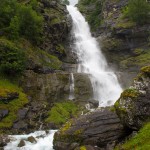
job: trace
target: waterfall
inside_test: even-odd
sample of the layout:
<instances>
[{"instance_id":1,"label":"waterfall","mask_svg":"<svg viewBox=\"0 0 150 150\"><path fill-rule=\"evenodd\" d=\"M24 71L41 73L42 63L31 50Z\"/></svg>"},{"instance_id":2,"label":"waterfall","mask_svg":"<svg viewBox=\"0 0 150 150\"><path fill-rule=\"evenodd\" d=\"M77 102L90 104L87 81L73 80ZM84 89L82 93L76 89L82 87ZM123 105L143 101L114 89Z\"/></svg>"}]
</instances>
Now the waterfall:
<instances>
[{"instance_id":1,"label":"waterfall","mask_svg":"<svg viewBox=\"0 0 150 150\"><path fill-rule=\"evenodd\" d=\"M70 73L70 79L69 77L70 83L70 89L69 100L73 100L74 98L74 77L73 73Z\"/></svg>"},{"instance_id":2,"label":"waterfall","mask_svg":"<svg viewBox=\"0 0 150 150\"><path fill-rule=\"evenodd\" d=\"M72 32L75 39L74 46L73 44L74 49L73 49L76 54L78 58L79 65L78 66L78 72L81 73L86 73L90 75L90 79L93 87L93 91L94 95L93 97L95 100L99 100L99 105L102 106L106 106L111 105L119 98L120 94L122 91L122 89L114 72L109 68L106 60L101 51L97 42L95 38L91 35L89 26L85 19L75 6L69 5L67 8L72 18L73 22L73 27Z\"/></svg>"}]
</instances>

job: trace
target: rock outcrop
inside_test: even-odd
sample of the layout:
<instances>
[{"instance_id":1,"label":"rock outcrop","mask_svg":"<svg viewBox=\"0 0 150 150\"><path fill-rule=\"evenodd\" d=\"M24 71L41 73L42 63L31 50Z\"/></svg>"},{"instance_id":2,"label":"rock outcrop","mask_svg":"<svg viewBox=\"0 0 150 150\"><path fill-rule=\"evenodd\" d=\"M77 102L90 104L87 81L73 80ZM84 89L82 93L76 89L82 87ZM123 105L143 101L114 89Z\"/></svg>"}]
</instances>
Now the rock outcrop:
<instances>
[{"instance_id":1,"label":"rock outcrop","mask_svg":"<svg viewBox=\"0 0 150 150\"><path fill-rule=\"evenodd\" d=\"M83 146L86 147L91 147L88 149L92 150L105 149L112 149L118 141L120 139L125 136L125 130L118 117L113 111L109 110L111 108L102 108L95 110L95 111L85 115L81 116L77 119L70 120L70 121L65 124L59 131L55 133L54 138L54 149L57 150L76 150L81 149L79 148Z\"/></svg>"},{"instance_id":2,"label":"rock outcrop","mask_svg":"<svg viewBox=\"0 0 150 150\"><path fill-rule=\"evenodd\" d=\"M130 128L134 130L138 130L142 127L145 122L150 121L150 66L149 66L142 68L140 73L134 81L133 85L128 89L124 91L119 99L115 104L116 111L123 124Z\"/></svg>"},{"instance_id":3,"label":"rock outcrop","mask_svg":"<svg viewBox=\"0 0 150 150\"><path fill-rule=\"evenodd\" d=\"M123 10L127 5L128 4L128 0L113 1L114 0L98 0L88 1L80 0L78 6L80 10L85 16L90 25L91 28L94 36L97 37L97 40L100 44L102 51L106 57L108 62L109 63L110 63L112 67L120 72L124 72L121 74L125 74L121 79L122 83L123 82L122 86L126 88L130 86L133 79L137 74L140 68L144 66L149 65L150 55L149 48L150 50L149 40L150 34L150 27L149 23L142 25L138 25L134 22L130 21L129 19L124 17Z\"/></svg>"}]
</instances>

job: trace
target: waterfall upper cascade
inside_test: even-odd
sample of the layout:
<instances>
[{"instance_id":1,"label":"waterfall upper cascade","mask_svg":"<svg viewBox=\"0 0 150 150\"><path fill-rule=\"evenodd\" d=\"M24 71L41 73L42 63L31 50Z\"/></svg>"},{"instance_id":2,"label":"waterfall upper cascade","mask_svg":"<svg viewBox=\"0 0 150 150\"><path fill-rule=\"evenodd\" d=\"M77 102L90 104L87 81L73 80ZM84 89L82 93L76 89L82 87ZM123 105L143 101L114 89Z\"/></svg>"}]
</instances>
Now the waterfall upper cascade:
<instances>
[{"instance_id":1,"label":"waterfall upper cascade","mask_svg":"<svg viewBox=\"0 0 150 150\"><path fill-rule=\"evenodd\" d=\"M93 97L95 100L99 100L99 105L102 106L106 106L111 105L119 98L120 94L122 91L122 89L118 82L117 77L113 71L109 69L108 65L105 58L102 53L97 42L95 38L91 35L89 26L85 19L75 6L69 5L67 8L72 18L73 22L73 28L72 32L75 39L74 46L72 47L76 47L73 49L77 55L79 64L78 71L80 73L86 73L90 75L91 82L93 87L93 93L94 93Z\"/></svg>"}]
</instances>

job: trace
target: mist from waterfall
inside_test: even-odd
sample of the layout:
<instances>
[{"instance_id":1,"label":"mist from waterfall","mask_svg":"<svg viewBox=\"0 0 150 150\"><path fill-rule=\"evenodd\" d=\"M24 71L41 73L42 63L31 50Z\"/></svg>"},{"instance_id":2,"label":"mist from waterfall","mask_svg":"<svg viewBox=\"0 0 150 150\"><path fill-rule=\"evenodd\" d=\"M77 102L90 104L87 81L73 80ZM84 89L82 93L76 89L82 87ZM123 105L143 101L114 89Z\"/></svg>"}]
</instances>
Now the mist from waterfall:
<instances>
[{"instance_id":1,"label":"mist from waterfall","mask_svg":"<svg viewBox=\"0 0 150 150\"><path fill-rule=\"evenodd\" d=\"M114 72L110 69L109 68L105 58L102 53L96 40L91 34L89 26L85 19L82 15L78 10L77 8L72 5L68 5L67 8L72 18L73 22L73 26L72 33L75 39L75 41L73 45L72 46L73 51L77 54L78 60L78 72L81 73L85 73L89 74L93 88L93 93L94 93L93 97L94 99L99 101L99 105L102 106L107 106L111 105L119 98L120 94L122 91L122 89L117 79L117 77Z\"/></svg>"}]
</instances>

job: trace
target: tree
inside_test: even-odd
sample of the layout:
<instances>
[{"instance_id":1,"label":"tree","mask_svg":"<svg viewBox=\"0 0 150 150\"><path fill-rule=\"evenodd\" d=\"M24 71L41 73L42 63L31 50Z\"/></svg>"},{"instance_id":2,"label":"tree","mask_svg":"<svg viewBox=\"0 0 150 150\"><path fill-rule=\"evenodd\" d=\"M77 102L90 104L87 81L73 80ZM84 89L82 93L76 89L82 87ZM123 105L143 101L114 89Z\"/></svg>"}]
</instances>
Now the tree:
<instances>
[{"instance_id":1,"label":"tree","mask_svg":"<svg viewBox=\"0 0 150 150\"><path fill-rule=\"evenodd\" d=\"M126 9L125 14L128 18L129 17L130 20L136 22L136 23L142 25L140 24L148 23L150 18L150 4L145 1L147 0L129 0L128 7Z\"/></svg>"}]
</instances>

